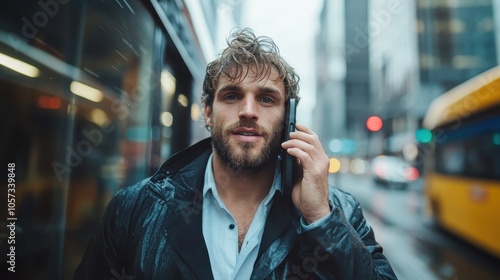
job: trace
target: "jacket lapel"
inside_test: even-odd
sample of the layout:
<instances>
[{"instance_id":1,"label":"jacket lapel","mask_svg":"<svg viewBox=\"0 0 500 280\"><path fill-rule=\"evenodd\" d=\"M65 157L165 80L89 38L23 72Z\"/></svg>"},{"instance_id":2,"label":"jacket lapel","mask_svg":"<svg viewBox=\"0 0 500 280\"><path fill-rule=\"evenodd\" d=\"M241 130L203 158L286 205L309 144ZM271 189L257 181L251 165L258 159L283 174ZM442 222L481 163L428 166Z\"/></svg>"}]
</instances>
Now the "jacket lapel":
<instances>
[{"instance_id":1,"label":"jacket lapel","mask_svg":"<svg viewBox=\"0 0 500 280\"><path fill-rule=\"evenodd\" d=\"M254 279L257 273L261 279L273 271L285 258L295 245L297 235L293 226L292 217L289 212L285 200L281 194L277 193L274 198L273 204L269 213L266 223L257 259L255 263L252 275L252 279Z\"/></svg>"},{"instance_id":2,"label":"jacket lapel","mask_svg":"<svg viewBox=\"0 0 500 280\"><path fill-rule=\"evenodd\" d=\"M175 249L180 258L176 260L179 266L179 268L185 279L213 279L209 257L202 233L201 212L198 214L193 214L187 219L181 214L174 214L168 223L167 231L168 235L167 237L169 241Z\"/></svg>"},{"instance_id":3,"label":"jacket lapel","mask_svg":"<svg viewBox=\"0 0 500 280\"><path fill-rule=\"evenodd\" d=\"M203 198L202 191L204 179L204 166L199 166L195 173L191 172L176 174L176 179L167 179L169 184L174 185L175 192L173 199L169 200L169 211L166 221L166 229L165 233L169 242L175 249L179 257L176 261L183 276L183 279L213 279L208 252L204 239L202 231L202 208ZM206 161L201 160L201 165L206 164Z\"/></svg>"}]
</instances>

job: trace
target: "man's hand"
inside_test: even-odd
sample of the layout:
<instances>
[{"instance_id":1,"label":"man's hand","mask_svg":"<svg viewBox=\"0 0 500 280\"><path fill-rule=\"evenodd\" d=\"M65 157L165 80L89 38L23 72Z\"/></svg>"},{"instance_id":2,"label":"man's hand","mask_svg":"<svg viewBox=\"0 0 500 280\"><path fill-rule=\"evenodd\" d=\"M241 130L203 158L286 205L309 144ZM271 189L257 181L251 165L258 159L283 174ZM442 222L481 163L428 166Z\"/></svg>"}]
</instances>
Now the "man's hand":
<instances>
[{"instance_id":1,"label":"man's hand","mask_svg":"<svg viewBox=\"0 0 500 280\"><path fill-rule=\"evenodd\" d=\"M317 135L313 131L302 125L296 125L296 131L290 134L290 140L282 143L282 148L286 149L289 154L297 158L298 162L299 171L301 171L292 191L292 199L294 204L300 211L306 221L310 224L324 217L330 213L330 209L328 197L328 177L329 159L325 153L319 140Z\"/></svg>"}]
</instances>

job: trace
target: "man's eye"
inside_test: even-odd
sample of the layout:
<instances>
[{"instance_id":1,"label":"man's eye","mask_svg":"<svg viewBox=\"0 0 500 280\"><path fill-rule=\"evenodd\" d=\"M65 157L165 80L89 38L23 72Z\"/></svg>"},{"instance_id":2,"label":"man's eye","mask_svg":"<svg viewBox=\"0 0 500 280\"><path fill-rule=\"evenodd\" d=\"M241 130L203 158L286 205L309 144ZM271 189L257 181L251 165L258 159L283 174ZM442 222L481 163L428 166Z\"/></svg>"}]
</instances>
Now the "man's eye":
<instances>
[{"instance_id":1,"label":"man's eye","mask_svg":"<svg viewBox=\"0 0 500 280\"><path fill-rule=\"evenodd\" d=\"M262 100L262 102L267 103L272 103L275 101L271 98L267 97L263 97Z\"/></svg>"},{"instance_id":2,"label":"man's eye","mask_svg":"<svg viewBox=\"0 0 500 280\"><path fill-rule=\"evenodd\" d=\"M224 99L225 100L236 100L237 98L237 96L233 94L229 94L225 96Z\"/></svg>"}]
</instances>

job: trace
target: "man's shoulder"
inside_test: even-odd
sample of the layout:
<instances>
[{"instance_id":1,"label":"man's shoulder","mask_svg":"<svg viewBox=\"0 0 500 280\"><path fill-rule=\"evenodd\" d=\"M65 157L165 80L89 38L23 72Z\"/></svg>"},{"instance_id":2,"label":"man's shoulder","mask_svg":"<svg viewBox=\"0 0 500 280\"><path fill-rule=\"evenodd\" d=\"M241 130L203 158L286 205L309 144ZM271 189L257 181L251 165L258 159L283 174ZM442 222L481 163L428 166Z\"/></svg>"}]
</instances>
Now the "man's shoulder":
<instances>
[{"instance_id":1,"label":"man's shoulder","mask_svg":"<svg viewBox=\"0 0 500 280\"><path fill-rule=\"evenodd\" d=\"M346 216L349 216L360 210L360 205L356 198L352 195L351 194L336 187L331 187L330 190L330 200L334 205L338 207L343 211Z\"/></svg>"},{"instance_id":2,"label":"man's shoulder","mask_svg":"<svg viewBox=\"0 0 500 280\"><path fill-rule=\"evenodd\" d=\"M134 204L140 201L143 201L147 194L146 187L151 178L150 177L131 185L127 186L117 191L110 202L107 208L113 208L120 209L124 210L128 208L133 208Z\"/></svg>"},{"instance_id":3,"label":"man's shoulder","mask_svg":"<svg viewBox=\"0 0 500 280\"><path fill-rule=\"evenodd\" d=\"M118 199L129 199L135 197L139 197L143 194L152 193L171 185L167 181L186 181L186 176L188 179L193 172L197 174L205 167L207 159L210 153L210 147L211 139L207 138L180 151L174 154L167 159L152 176L146 178L134 184L129 185L118 191L115 195ZM168 177L172 180L167 180Z\"/></svg>"},{"instance_id":4,"label":"man's shoulder","mask_svg":"<svg viewBox=\"0 0 500 280\"><path fill-rule=\"evenodd\" d=\"M121 199L133 197L137 197L139 194L145 190L145 187L151 179L151 176L140 181L135 183L136 184L129 185L121 189L116 192L115 197L117 197Z\"/></svg>"},{"instance_id":5,"label":"man's shoulder","mask_svg":"<svg viewBox=\"0 0 500 280\"><path fill-rule=\"evenodd\" d=\"M351 194L339 188L335 187L330 187L330 197L332 198L333 195L334 200L338 200L338 202L340 202L352 204L357 204L357 201L355 197Z\"/></svg>"}]
</instances>

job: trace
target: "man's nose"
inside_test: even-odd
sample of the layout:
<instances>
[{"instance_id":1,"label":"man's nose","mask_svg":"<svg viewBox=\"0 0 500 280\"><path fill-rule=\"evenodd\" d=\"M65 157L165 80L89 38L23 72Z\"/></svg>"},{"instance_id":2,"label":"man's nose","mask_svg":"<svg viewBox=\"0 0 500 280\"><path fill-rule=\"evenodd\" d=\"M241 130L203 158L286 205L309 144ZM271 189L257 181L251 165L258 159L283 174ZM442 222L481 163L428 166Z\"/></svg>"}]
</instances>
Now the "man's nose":
<instances>
[{"instance_id":1,"label":"man's nose","mask_svg":"<svg viewBox=\"0 0 500 280\"><path fill-rule=\"evenodd\" d=\"M257 104L255 99L253 98L245 98L242 103L242 104L239 115L240 118L247 118L256 120L258 119L257 110Z\"/></svg>"}]
</instances>

